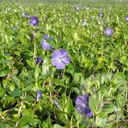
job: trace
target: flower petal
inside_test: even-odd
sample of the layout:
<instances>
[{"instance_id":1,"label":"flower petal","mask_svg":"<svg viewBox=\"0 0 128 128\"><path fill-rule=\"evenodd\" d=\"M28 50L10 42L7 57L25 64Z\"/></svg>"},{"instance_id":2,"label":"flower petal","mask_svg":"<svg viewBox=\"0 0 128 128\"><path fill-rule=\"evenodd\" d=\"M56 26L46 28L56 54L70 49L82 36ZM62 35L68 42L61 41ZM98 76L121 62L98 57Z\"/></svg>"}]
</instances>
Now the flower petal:
<instances>
[{"instance_id":1,"label":"flower petal","mask_svg":"<svg viewBox=\"0 0 128 128\"><path fill-rule=\"evenodd\" d=\"M60 55L60 54L59 50L54 50L54 52L52 54L52 58L56 58L57 56L57 59Z\"/></svg>"},{"instance_id":2,"label":"flower petal","mask_svg":"<svg viewBox=\"0 0 128 128\"><path fill-rule=\"evenodd\" d=\"M126 21L128 21L128 16L126 16Z\"/></svg>"},{"instance_id":3,"label":"flower petal","mask_svg":"<svg viewBox=\"0 0 128 128\"><path fill-rule=\"evenodd\" d=\"M52 62L53 67L54 66L57 66L59 62L60 64L61 62L62 61L58 58L51 58Z\"/></svg>"},{"instance_id":4,"label":"flower petal","mask_svg":"<svg viewBox=\"0 0 128 128\"><path fill-rule=\"evenodd\" d=\"M106 36L111 36L113 33L113 29L111 28L106 28L106 31L105 29L104 34L108 35Z\"/></svg>"},{"instance_id":5,"label":"flower petal","mask_svg":"<svg viewBox=\"0 0 128 128\"><path fill-rule=\"evenodd\" d=\"M53 59L54 58L57 57L61 57L62 58L66 56L67 55L67 51L65 50L55 50L52 54Z\"/></svg>"},{"instance_id":6,"label":"flower petal","mask_svg":"<svg viewBox=\"0 0 128 128\"><path fill-rule=\"evenodd\" d=\"M50 59L52 60L52 65L57 67L58 70L64 69L65 67L65 66L60 59L61 58L54 58Z\"/></svg>"},{"instance_id":7,"label":"flower petal","mask_svg":"<svg viewBox=\"0 0 128 128\"><path fill-rule=\"evenodd\" d=\"M86 116L90 118L93 117L93 113L89 107L87 105L85 108L85 112Z\"/></svg>"},{"instance_id":8,"label":"flower petal","mask_svg":"<svg viewBox=\"0 0 128 128\"><path fill-rule=\"evenodd\" d=\"M84 97L84 102L86 105L87 107L88 105L89 99L89 95L87 94L85 94Z\"/></svg>"},{"instance_id":9,"label":"flower petal","mask_svg":"<svg viewBox=\"0 0 128 128\"><path fill-rule=\"evenodd\" d=\"M79 106L75 109L81 114L85 114L85 106Z\"/></svg>"},{"instance_id":10,"label":"flower petal","mask_svg":"<svg viewBox=\"0 0 128 128\"><path fill-rule=\"evenodd\" d=\"M41 92L40 90L36 92L36 100L39 101L41 99L42 95L42 90Z\"/></svg>"},{"instance_id":11,"label":"flower petal","mask_svg":"<svg viewBox=\"0 0 128 128\"><path fill-rule=\"evenodd\" d=\"M48 37L49 36L45 34L43 37L43 38L47 39Z\"/></svg>"},{"instance_id":12,"label":"flower petal","mask_svg":"<svg viewBox=\"0 0 128 128\"><path fill-rule=\"evenodd\" d=\"M51 50L52 48L52 47L49 43L45 42L47 41L43 39L42 42L42 48L46 50Z\"/></svg>"},{"instance_id":13,"label":"flower petal","mask_svg":"<svg viewBox=\"0 0 128 128\"><path fill-rule=\"evenodd\" d=\"M39 62L40 66L42 65L44 60L40 57L36 57L38 58L35 58L35 61L37 65Z\"/></svg>"},{"instance_id":14,"label":"flower petal","mask_svg":"<svg viewBox=\"0 0 128 128\"><path fill-rule=\"evenodd\" d=\"M38 18L36 17L31 17L30 23L32 26L36 26L38 23Z\"/></svg>"},{"instance_id":15,"label":"flower petal","mask_svg":"<svg viewBox=\"0 0 128 128\"><path fill-rule=\"evenodd\" d=\"M65 69L65 65L62 63L60 64L58 64L57 67L58 70Z\"/></svg>"},{"instance_id":16,"label":"flower petal","mask_svg":"<svg viewBox=\"0 0 128 128\"><path fill-rule=\"evenodd\" d=\"M76 106L77 105L85 106L84 100L84 96L78 96L75 102Z\"/></svg>"},{"instance_id":17,"label":"flower petal","mask_svg":"<svg viewBox=\"0 0 128 128\"><path fill-rule=\"evenodd\" d=\"M67 56L63 58L62 57L62 62L65 64L69 64L70 62L70 58L71 57Z\"/></svg>"},{"instance_id":18,"label":"flower petal","mask_svg":"<svg viewBox=\"0 0 128 128\"><path fill-rule=\"evenodd\" d=\"M67 51L65 50L60 50L60 55L61 57L65 57L67 55Z\"/></svg>"}]
</instances>

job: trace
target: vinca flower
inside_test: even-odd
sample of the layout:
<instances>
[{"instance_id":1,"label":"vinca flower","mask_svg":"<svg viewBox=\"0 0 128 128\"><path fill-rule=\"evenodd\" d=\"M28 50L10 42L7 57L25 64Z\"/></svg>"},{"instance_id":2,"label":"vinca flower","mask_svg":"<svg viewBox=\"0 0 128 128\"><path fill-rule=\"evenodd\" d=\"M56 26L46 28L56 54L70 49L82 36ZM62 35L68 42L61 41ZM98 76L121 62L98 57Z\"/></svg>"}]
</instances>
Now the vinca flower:
<instances>
[{"instance_id":1,"label":"vinca flower","mask_svg":"<svg viewBox=\"0 0 128 128\"><path fill-rule=\"evenodd\" d=\"M38 18L36 17L31 17L30 23L32 26L36 26L38 23Z\"/></svg>"},{"instance_id":2,"label":"vinca flower","mask_svg":"<svg viewBox=\"0 0 128 128\"><path fill-rule=\"evenodd\" d=\"M35 60L37 65L39 63L40 66L42 66L44 60L40 57L37 57Z\"/></svg>"},{"instance_id":3,"label":"vinca flower","mask_svg":"<svg viewBox=\"0 0 128 128\"><path fill-rule=\"evenodd\" d=\"M43 49L46 50L51 50L52 48L52 46L44 39L43 39L41 44Z\"/></svg>"},{"instance_id":4,"label":"vinca flower","mask_svg":"<svg viewBox=\"0 0 128 128\"><path fill-rule=\"evenodd\" d=\"M111 28L106 28L104 32L105 35L110 36L113 34L113 29Z\"/></svg>"},{"instance_id":5,"label":"vinca flower","mask_svg":"<svg viewBox=\"0 0 128 128\"><path fill-rule=\"evenodd\" d=\"M49 40L53 40L53 38L52 37L47 35L46 33L43 37L43 39L41 45L42 43L42 48L45 50L51 50L52 48L52 46L46 41Z\"/></svg>"},{"instance_id":6,"label":"vinca flower","mask_svg":"<svg viewBox=\"0 0 128 128\"><path fill-rule=\"evenodd\" d=\"M36 92L36 100L37 102L41 99L42 95L42 90L41 92L40 90Z\"/></svg>"},{"instance_id":7,"label":"vinca flower","mask_svg":"<svg viewBox=\"0 0 128 128\"><path fill-rule=\"evenodd\" d=\"M52 39L50 40L54 39L52 37L47 35L46 33L43 37L45 39Z\"/></svg>"},{"instance_id":8,"label":"vinca flower","mask_svg":"<svg viewBox=\"0 0 128 128\"><path fill-rule=\"evenodd\" d=\"M70 57L68 56L68 52L65 50L55 50L52 54L52 59L51 57L52 63L52 64L54 67L55 65L58 70L65 69L65 65L70 63Z\"/></svg>"},{"instance_id":9,"label":"vinca flower","mask_svg":"<svg viewBox=\"0 0 128 128\"><path fill-rule=\"evenodd\" d=\"M90 95L86 94L83 96L78 96L76 99L75 103L77 106L77 108L76 108L79 113L82 114L87 114L85 115L89 118L93 117L93 113L89 107L89 96Z\"/></svg>"},{"instance_id":10,"label":"vinca flower","mask_svg":"<svg viewBox=\"0 0 128 128\"><path fill-rule=\"evenodd\" d=\"M128 16L126 16L126 20L128 23Z\"/></svg>"}]
</instances>

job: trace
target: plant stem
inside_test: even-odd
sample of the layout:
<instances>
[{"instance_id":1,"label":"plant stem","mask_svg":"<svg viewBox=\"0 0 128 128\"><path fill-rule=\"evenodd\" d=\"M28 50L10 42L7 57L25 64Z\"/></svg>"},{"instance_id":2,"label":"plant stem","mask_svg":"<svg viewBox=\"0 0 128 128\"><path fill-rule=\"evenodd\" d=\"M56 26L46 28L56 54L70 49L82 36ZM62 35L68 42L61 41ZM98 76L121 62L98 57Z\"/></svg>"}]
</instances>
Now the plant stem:
<instances>
[{"instance_id":1,"label":"plant stem","mask_svg":"<svg viewBox=\"0 0 128 128\"><path fill-rule=\"evenodd\" d=\"M33 58L37 57L36 56L36 42L34 40L34 53Z\"/></svg>"},{"instance_id":2,"label":"plant stem","mask_svg":"<svg viewBox=\"0 0 128 128\"><path fill-rule=\"evenodd\" d=\"M5 119L1 114L0 112L0 116L4 121Z\"/></svg>"},{"instance_id":3,"label":"plant stem","mask_svg":"<svg viewBox=\"0 0 128 128\"><path fill-rule=\"evenodd\" d=\"M23 94L22 97L20 104L20 107L18 111L18 115L22 114L21 113L21 112L23 105L23 100L26 96L26 94ZM15 125L16 126L18 126L19 122L18 120Z\"/></svg>"}]
</instances>

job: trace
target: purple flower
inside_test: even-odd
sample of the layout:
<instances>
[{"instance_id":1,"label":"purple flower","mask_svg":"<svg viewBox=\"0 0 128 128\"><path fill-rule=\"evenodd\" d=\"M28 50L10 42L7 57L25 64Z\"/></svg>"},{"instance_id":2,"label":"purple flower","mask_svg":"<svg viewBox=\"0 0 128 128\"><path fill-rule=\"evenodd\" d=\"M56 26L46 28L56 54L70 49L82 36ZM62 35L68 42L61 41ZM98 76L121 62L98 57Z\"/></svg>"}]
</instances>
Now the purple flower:
<instances>
[{"instance_id":1,"label":"purple flower","mask_svg":"<svg viewBox=\"0 0 128 128\"><path fill-rule=\"evenodd\" d=\"M76 99L75 103L77 106L77 108L76 108L79 113L80 111L80 114L86 114L86 116L90 118L93 117L93 113L89 107L89 96L90 95L86 94L83 96L78 96Z\"/></svg>"},{"instance_id":2,"label":"purple flower","mask_svg":"<svg viewBox=\"0 0 128 128\"><path fill-rule=\"evenodd\" d=\"M106 28L104 32L105 35L110 36L113 34L113 29L111 28Z\"/></svg>"},{"instance_id":3,"label":"purple flower","mask_svg":"<svg viewBox=\"0 0 128 128\"><path fill-rule=\"evenodd\" d=\"M69 53L65 50L55 50L52 54L52 59L51 57L52 63L52 65L57 67L58 70L64 69L66 64L69 64L70 62L70 58L67 54Z\"/></svg>"},{"instance_id":4,"label":"purple flower","mask_svg":"<svg viewBox=\"0 0 128 128\"><path fill-rule=\"evenodd\" d=\"M127 18L125 18L128 23L128 16L125 17Z\"/></svg>"},{"instance_id":5,"label":"purple flower","mask_svg":"<svg viewBox=\"0 0 128 128\"><path fill-rule=\"evenodd\" d=\"M43 38L48 39L49 37L46 33L43 37Z\"/></svg>"},{"instance_id":6,"label":"purple flower","mask_svg":"<svg viewBox=\"0 0 128 128\"><path fill-rule=\"evenodd\" d=\"M52 39L50 40L54 39L52 37L47 35L46 33L43 37L45 39Z\"/></svg>"},{"instance_id":7,"label":"purple flower","mask_svg":"<svg viewBox=\"0 0 128 128\"><path fill-rule=\"evenodd\" d=\"M32 26L36 26L38 23L38 18L36 17L31 17L30 23Z\"/></svg>"},{"instance_id":8,"label":"purple flower","mask_svg":"<svg viewBox=\"0 0 128 128\"><path fill-rule=\"evenodd\" d=\"M37 102L41 99L42 95L42 90L41 92L40 90L36 92L36 100Z\"/></svg>"},{"instance_id":9,"label":"purple flower","mask_svg":"<svg viewBox=\"0 0 128 128\"><path fill-rule=\"evenodd\" d=\"M43 59L41 57L37 57L35 60L36 64L40 63L39 64L41 67L43 63Z\"/></svg>"},{"instance_id":10,"label":"purple flower","mask_svg":"<svg viewBox=\"0 0 128 128\"><path fill-rule=\"evenodd\" d=\"M47 42L45 39L43 39L41 45L42 43L42 48L45 50L51 50L52 48L52 46L48 43Z\"/></svg>"}]
</instances>

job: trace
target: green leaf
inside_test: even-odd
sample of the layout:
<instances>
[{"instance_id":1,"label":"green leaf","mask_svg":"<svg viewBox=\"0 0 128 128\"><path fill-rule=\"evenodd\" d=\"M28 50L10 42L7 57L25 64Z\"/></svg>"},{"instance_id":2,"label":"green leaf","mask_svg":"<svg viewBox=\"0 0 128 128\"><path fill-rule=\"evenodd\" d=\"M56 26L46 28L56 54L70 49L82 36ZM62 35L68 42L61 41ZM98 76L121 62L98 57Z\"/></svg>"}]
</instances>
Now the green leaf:
<instances>
[{"instance_id":1,"label":"green leaf","mask_svg":"<svg viewBox=\"0 0 128 128\"><path fill-rule=\"evenodd\" d=\"M27 64L31 67L33 68L35 65L35 63L31 60L26 60Z\"/></svg>"},{"instance_id":2,"label":"green leaf","mask_svg":"<svg viewBox=\"0 0 128 128\"><path fill-rule=\"evenodd\" d=\"M81 82L80 81L81 75L83 74L79 73L75 73L74 76L74 81L77 83Z\"/></svg>"},{"instance_id":3,"label":"green leaf","mask_svg":"<svg viewBox=\"0 0 128 128\"><path fill-rule=\"evenodd\" d=\"M44 123L43 121L43 127L48 128L52 128L51 123L51 119L49 115L47 119Z\"/></svg>"},{"instance_id":4,"label":"green leaf","mask_svg":"<svg viewBox=\"0 0 128 128\"><path fill-rule=\"evenodd\" d=\"M55 128L65 128L61 126L57 124L56 124L52 127Z\"/></svg>"},{"instance_id":5,"label":"green leaf","mask_svg":"<svg viewBox=\"0 0 128 128\"><path fill-rule=\"evenodd\" d=\"M4 88L2 87L0 87L0 98L3 97L6 92Z\"/></svg>"},{"instance_id":6,"label":"green leaf","mask_svg":"<svg viewBox=\"0 0 128 128\"><path fill-rule=\"evenodd\" d=\"M108 122L115 121L116 119L116 114L110 114L108 117Z\"/></svg>"},{"instance_id":7,"label":"green leaf","mask_svg":"<svg viewBox=\"0 0 128 128\"><path fill-rule=\"evenodd\" d=\"M21 81L20 78L19 78L16 76L12 76L12 78L17 85L20 86L21 85L20 82Z\"/></svg>"},{"instance_id":8,"label":"green leaf","mask_svg":"<svg viewBox=\"0 0 128 128\"><path fill-rule=\"evenodd\" d=\"M34 100L36 99L31 96L26 96L24 100L28 102L29 102L36 101Z\"/></svg>"},{"instance_id":9,"label":"green leaf","mask_svg":"<svg viewBox=\"0 0 128 128\"><path fill-rule=\"evenodd\" d=\"M19 51L15 51L14 53L18 56L20 57L21 52Z\"/></svg>"},{"instance_id":10,"label":"green leaf","mask_svg":"<svg viewBox=\"0 0 128 128\"><path fill-rule=\"evenodd\" d=\"M54 78L53 83L60 86L65 87L66 87L64 83L64 81L60 80L62 79Z\"/></svg>"},{"instance_id":11,"label":"green leaf","mask_svg":"<svg viewBox=\"0 0 128 128\"><path fill-rule=\"evenodd\" d=\"M97 119L96 126L100 126L99 127L105 126L106 122L107 122L107 118L108 114L103 112L101 113L99 113L101 114L97 116Z\"/></svg>"},{"instance_id":12,"label":"green leaf","mask_svg":"<svg viewBox=\"0 0 128 128\"><path fill-rule=\"evenodd\" d=\"M49 62L49 58L47 57L45 57L44 60L42 67L42 73L43 75L49 73L49 65L50 67Z\"/></svg>"},{"instance_id":13,"label":"green leaf","mask_svg":"<svg viewBox=\"0 0 128 128\"><path fill-rule=\"evenodd\" d=\"M44 39L54 48L56 48L56 44L54 40L48 39Z\"/></svg>"},{"instance_id":14,"label":"green leaf","mask_svg":"<svg viewBox=\"0 0 128 128\"><path fill-rule=\"evenodd\" d=\"M35 76L34 74L35 77L36 82L37 81L40 71L39 65L37 63L35 70Z\"/></svg>"},{"instance_id":15,"label":"green leaf","mask_svg":"<svg viewBox=\"0 0 128 128\"><path fill-rule=\"evenodd\" d=\"M124 105L125 107L126 100L126 96L123 96L120 94L116 96L116 104L117 104L119 108L123 108Z\"/></svg>"},{"instance_id":16,"label":"green leaf","mask_svg":"<svg viewBox=\"0 0 128 128\"><path fill-rule=\"evenodd\" d=\"M13 61L10 60L0 60L0 64L9 63Z\"/></svg>"},{"instance_id":17,"label":"green leaf","mask_svg":"<svg viewBox=\"0 0 128 128\"><path fill-rule=\"evenodd\" d=\"M60 116L59 118L66 126L69 121L69 119L62 115L58 115Z\"/></svg>"},{"instance_id":18,"label":"green leaf","mask_svg":"<svg viewBox=\"0 0 128 128\"><path fill-rule=\"evenodd\" d=\"M76 41L78 39L78 35L76 31L73 35L73 37Z\"/></svg>"},{"instance_id":19,"label":"green leaf","mask_svg":"<svg viewBox=\"0 0 128 128\"><path fill-rule=\"evenodd\" d=\"M22 115L24 116L33 117L34 116L34 112L33 109L29 108L27 109L23 109Z\"/></svg>"},{"instance_id":20,"label":"green leaf","mask_svg":"<svg viewBox=\"0 0 128 128\"><path fill-rule=\"evenodd\" d=\"M13 97L17 97L21 96L24 92L19 88L18 88L9 94Z\"/></svg>"},{"instance_id":21,"label":"green leaf","mask_svg":"<svg viewBox=\"0 0 128 128\"><path fill-rule=\"evenodd\" d=\"M6 69L4 70L0 70L0 77L4 77L8 75L11 71L11 69Z\"/></svg>"},{"instance_id":22,"label":"green leaf","mask_svg":"<svg viewBox=\"0 0 128 128\"><path fill-rule=\"evenodd\" d=\"M108 113L111 113L115 111L116 106L114 104L110 103L108 104L104 104L103 109L105 111Z\"/></svg>"},{"instance_id":23,"label":"green leaf","mask_svg":"<svg viewBox=\"0 0 128 128\"><path fill-rule=\"evenodd\" d=\"M76 87L72 87L72 90L77 94L81 93L80 92L80 89Z\"/></svg>"},{"instance_id":24,"label":"green leaf","mask_svg":"<svg viewBox=\"0 0 128 128\"><path fill-rule=\"evenodd\" d=\"M16 127L18 128L30 128L30 125L29 124L25 122L21 122L19 125L19 126Z\"/></svg>"},{"instance_id":25,"label":"green leaf","mask_svg":"<svg viewBox=\"0 0 128 128\"><path fill-rule=\"evenodd\" d=\"M22 116L19 121L22 122L26 123L24 124L28 124L28 123L34 127L34 125L35 127L38 122L39 121L29 116Z\"/></svg>"},{"instance_id":26,"label":"green leaf","mask_svg":"<svg viewBox=\"0 0 128 128\"><path fill-rule=\"evenodd\" d=\"M10 95L14 97L18 97L27 92L30 90L31 90L31 86L27 86L27 87L23 89L25 90L21 90L20 88L18 88L10 93Z\"/></svg>"},{"instance_id":27,"label":"green leaf","mask_svg":"<svg viewBox=\"0 0 128 128\"><path fill-rule=\"evenodd\" d=\"M1 102L3 103L3 107L4 109L8 109L12 107L16 102L15 98L13 97L7 97L7 98L3 100L2 98Z\"/></svg>"},{"instance_id":28,"label":"green leaf","mask_svg":"<svg viewBox=\"0 0 128 128\"><path fill-rule=\"evenodd\" d=\"M7 126L5 124L1 123L0 124L0 128L7 128Z\"/></svg>"}]
</instances>

